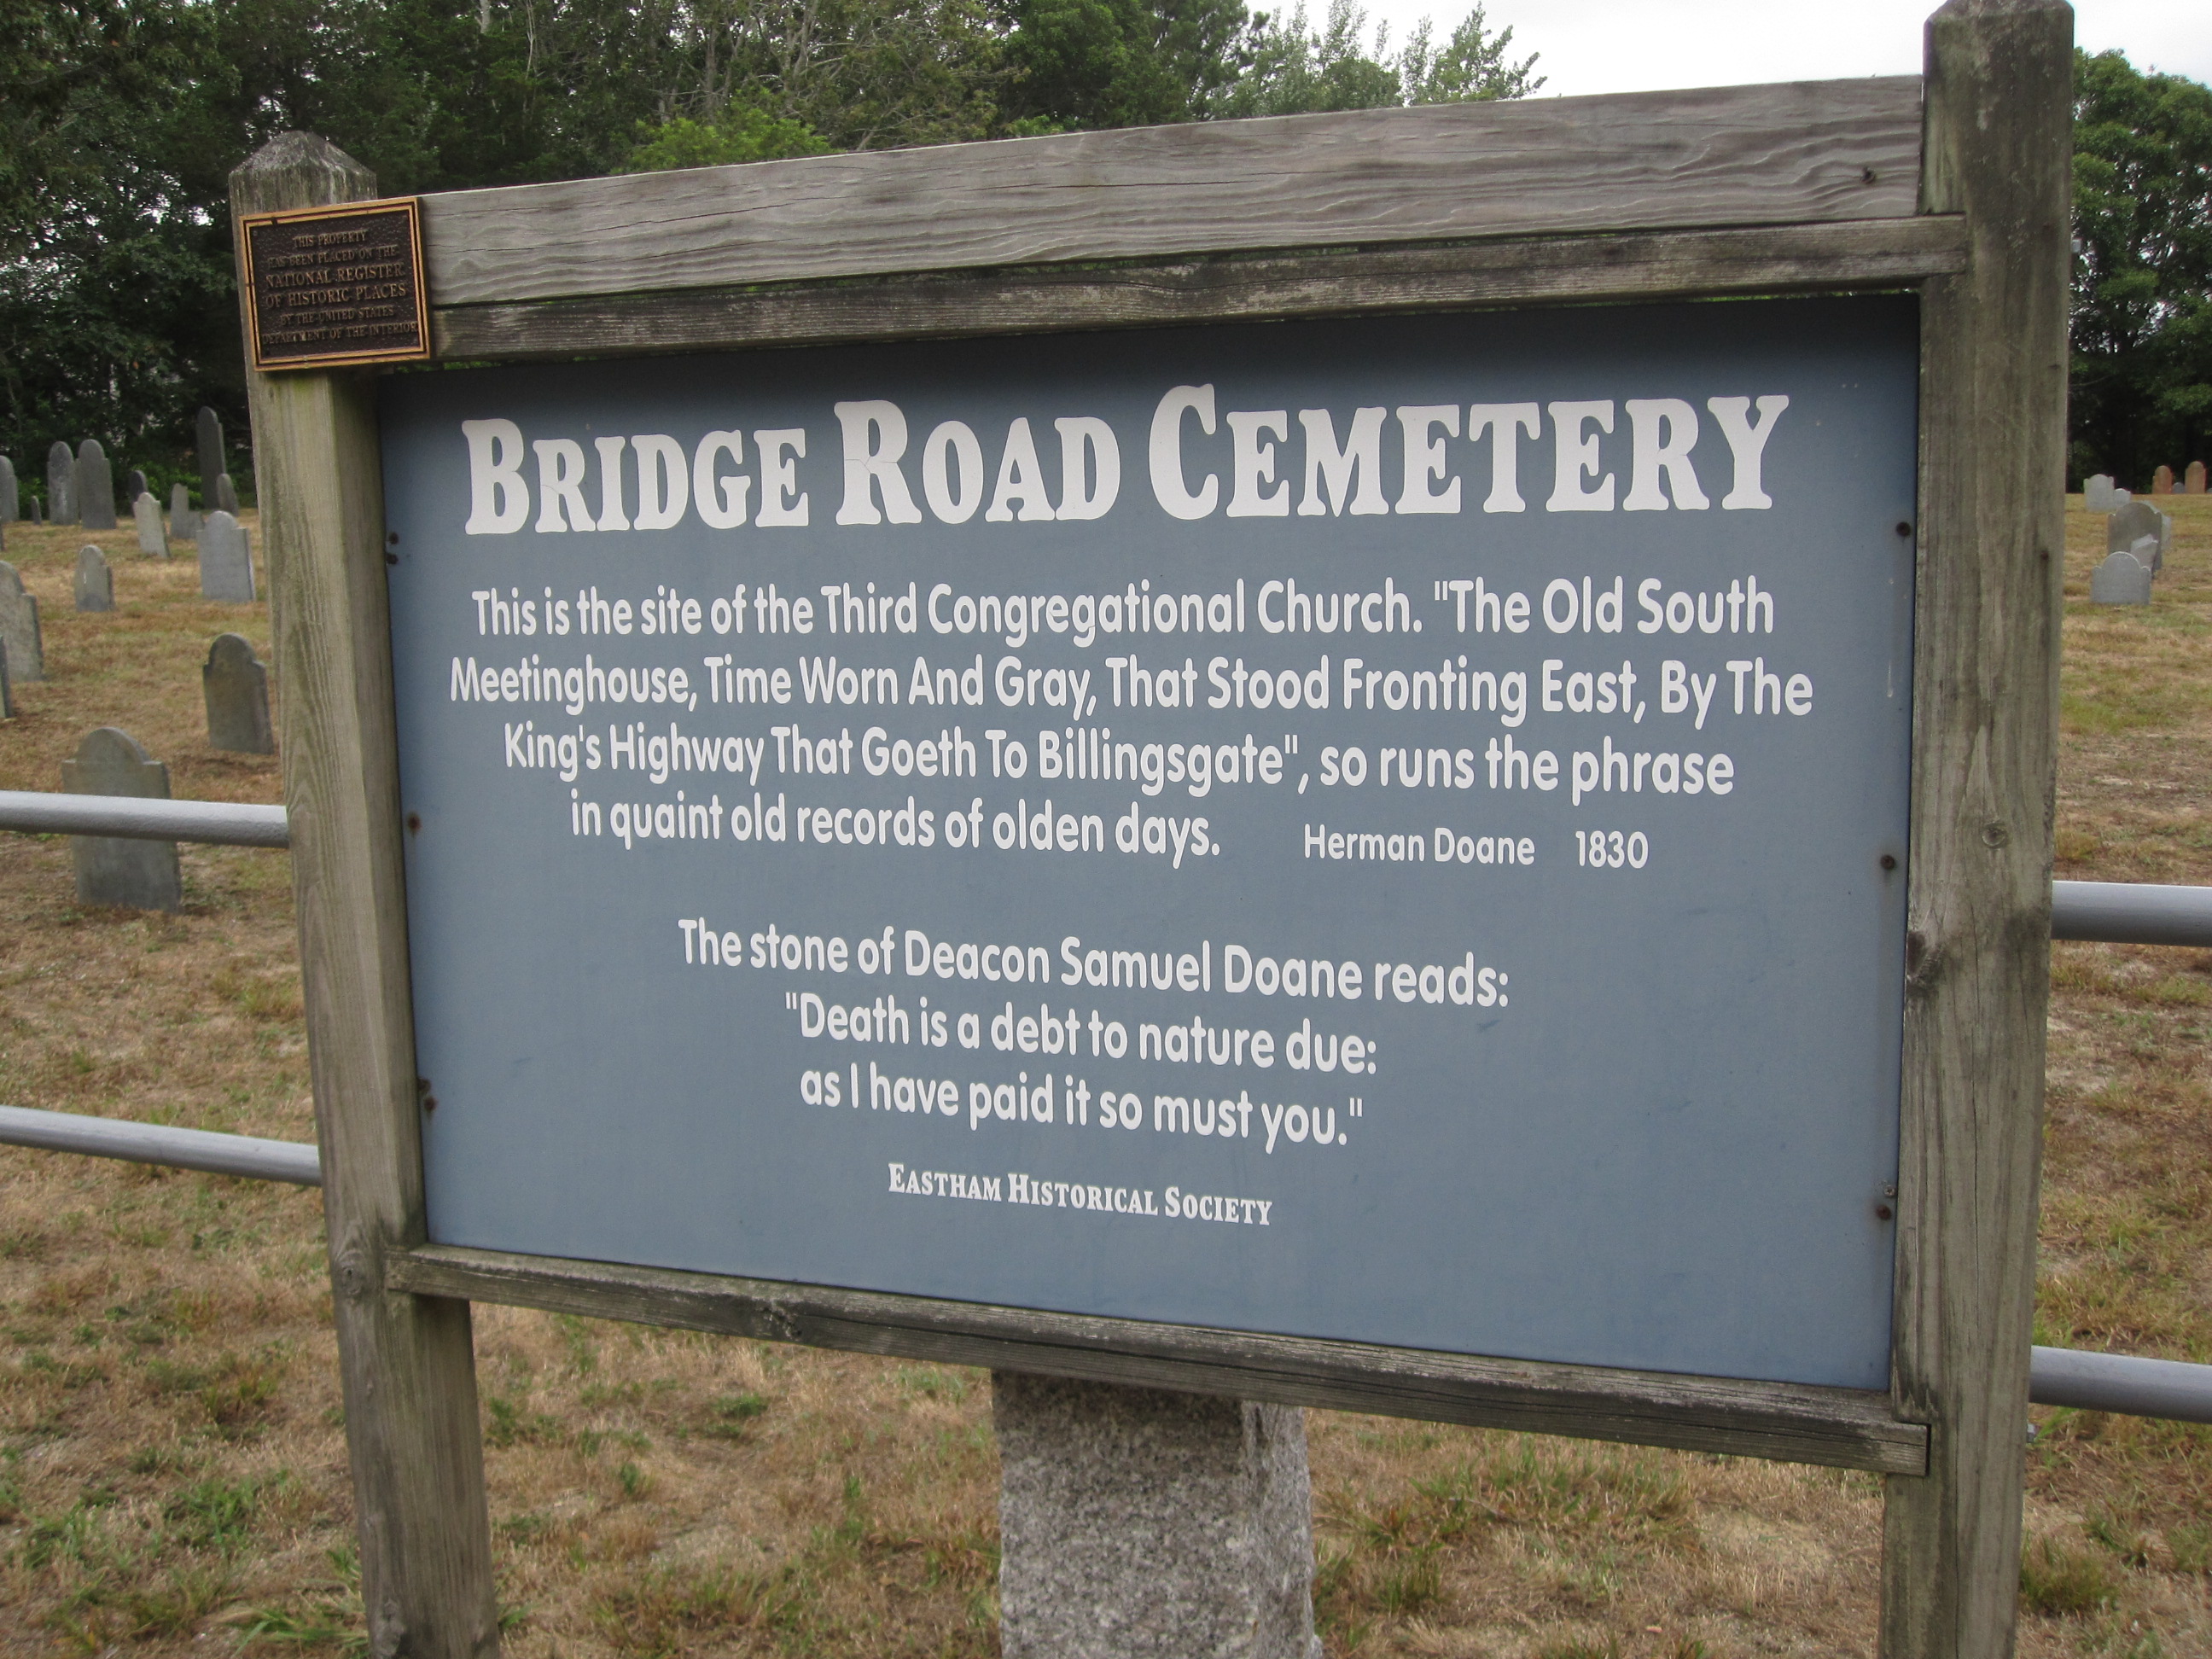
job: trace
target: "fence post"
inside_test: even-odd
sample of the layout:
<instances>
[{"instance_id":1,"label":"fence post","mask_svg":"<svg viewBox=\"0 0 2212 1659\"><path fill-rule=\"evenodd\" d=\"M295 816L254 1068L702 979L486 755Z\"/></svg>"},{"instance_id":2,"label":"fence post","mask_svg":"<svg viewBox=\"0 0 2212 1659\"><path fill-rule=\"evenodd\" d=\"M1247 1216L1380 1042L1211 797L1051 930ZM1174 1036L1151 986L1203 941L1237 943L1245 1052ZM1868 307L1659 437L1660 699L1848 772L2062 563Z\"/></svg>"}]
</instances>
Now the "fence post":
<instances>
[{"instance_id":1,"label":"fence post","mask_svg":"<svg viewBox=\"0 0 2212 1659\"><path fill-rule=\"evenodd\" d=\"M1928 24L1921 210L1966 216L1969 269L1924 287L1911 868L1893 1388L1901 1413L1932 1425L1929 1474L1887 1482L1881 1648L1887 1659L2000 1659L2012 1652L2018 1583L2041 1131L2061 584L2070 150L2071 9L2060 0L1949 0Z\"/></svg>"},{"instance_id":2,"label":"fence post","mask_svg":"<svg viewBox=\"0 0 2212 1659\"><path fill-rule=\"evenodd\" d=\"M495 1655L499 1648L468 1303L386 1291L385 1255L424 1238L424 1206L406 939L374 380L362 371L262 375L248 368L255 469L280 667L283 767L333 1294L371 1655L435 1659ZM313 207L374 197L374 175L319 137L288 132L272 140L231 175L233 214Z\"/></svg>"}]
</instances>

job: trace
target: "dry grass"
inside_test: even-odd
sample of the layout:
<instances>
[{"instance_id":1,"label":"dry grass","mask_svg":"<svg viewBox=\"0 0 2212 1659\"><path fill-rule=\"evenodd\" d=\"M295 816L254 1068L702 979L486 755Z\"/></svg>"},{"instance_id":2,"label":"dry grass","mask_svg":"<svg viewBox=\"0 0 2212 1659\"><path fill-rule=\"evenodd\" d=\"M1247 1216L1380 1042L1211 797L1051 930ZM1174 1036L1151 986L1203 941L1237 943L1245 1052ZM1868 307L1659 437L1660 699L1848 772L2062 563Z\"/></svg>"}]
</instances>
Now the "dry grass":
<instances>
[{"instance_id":1,"label":"dry grass","mask_svg":"<svg viewBox=\"0 0 2212 1659\"><path fill-rule=\"evenodd\" d=\"M308 1192L0 1150L0 1650L11 1654L339 1651L359 1643L360 1616L316 1198ZM995 1462L981 1374L481 1308L477 1327L507 1650L531 1658L705 1654L959 1655L995 1649ZM1320 1551L1317 1606L1330 1654L1492 1655L1508 1659L1669 1659L1871 1650L1879 1544L1879 1488L1869 1477L1316 1413L1310 1423ZM281 854L186 848L186 910L169 918L76 907L64 842L0 841L0 1101L307 1139L311 1132L286 865ZM2212 1031L2212 956L2065 945L2056 952L2040 1316L2045 1340L2212 1360L2212 1131L2204 1040ZM2211 882L2212 501L2176 501L2180 546L2148 613L2087 610L2094 520L2072 518L2060 811L2062 875ZM2204 1430L2043 1411L2031 1468L2022 1653L2138 1659L2212 1654L2212 1436ZM108 534L123 609L81 619L70 609L69 568L82 533L9 526L9 552L45 608L52 682L21 689L23 718L0 731L0 787L58 787L58 762L91 725L120 723L170 764L177 794L275 799L275 764L206 751L195 673L212 633L238 625L266 653L266 616L200 605L191 564L149 565Z\"/></svg>"}]
</instances>

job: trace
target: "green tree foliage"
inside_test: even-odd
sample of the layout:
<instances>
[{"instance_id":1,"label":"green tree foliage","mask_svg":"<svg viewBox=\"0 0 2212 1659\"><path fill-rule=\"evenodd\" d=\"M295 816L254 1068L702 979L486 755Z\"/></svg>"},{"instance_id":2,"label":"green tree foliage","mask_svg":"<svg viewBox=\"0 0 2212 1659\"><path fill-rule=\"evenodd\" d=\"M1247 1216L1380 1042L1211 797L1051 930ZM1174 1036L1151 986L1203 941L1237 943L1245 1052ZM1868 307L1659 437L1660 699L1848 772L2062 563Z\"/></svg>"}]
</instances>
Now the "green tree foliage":
<instances>
[{"instance_id":1,"label":"green tree foliage","mask_svg":"<svg viewBox=\"0 0 2212 1659\"><path fill-rule=\"evenodd\" d=\"M1474 97L1517 96L1540 83L1475 14L1435 53L1425 28L1404 52L1359 52L1364 19L1340 0L1321 31L1250 13L1243 0L0 0L0 444L35 491L50 442L100 437L118 463L167 479L190 471L192 411L212 403L242 441L246 416L226 197L228 171L276 131L319 131L372 168L386 192L399 194L1057 131Z\"/></svg>"},{"instance_id":2,"label":"green tree foliage","mask_svg":"<svg viewBox=\"0 0 2212 1659\"><path fill-rule=\"evenodd\" d=\"M2070 470L2075 478L2104 470L2130 487L2146 489L2155 466L2212 458L2212 88L2179 76L2141 74L2115 51L2092 57L2077 53L2075 93L2075 237Z\"/></svg>"}]
</instances>

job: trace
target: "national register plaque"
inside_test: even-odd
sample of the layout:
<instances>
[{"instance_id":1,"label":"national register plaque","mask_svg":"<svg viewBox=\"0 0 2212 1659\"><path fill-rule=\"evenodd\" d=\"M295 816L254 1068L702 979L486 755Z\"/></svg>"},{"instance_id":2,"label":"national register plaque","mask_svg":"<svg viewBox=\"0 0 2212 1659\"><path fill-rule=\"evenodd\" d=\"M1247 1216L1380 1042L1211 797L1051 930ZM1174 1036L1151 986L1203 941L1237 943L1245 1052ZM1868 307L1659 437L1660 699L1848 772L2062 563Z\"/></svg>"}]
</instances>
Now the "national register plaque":
<instances>
[{"instance_id":1,"label":"national register plaque","mask_svg":"<svg viewBox=\"0 0 2212 1659\"><path fill-rule=\"evenodd\" d=\"M262 372L425 360L430 352L418 204L410 198L241 218L253 365Z\"/></svg>"}]
</instances>

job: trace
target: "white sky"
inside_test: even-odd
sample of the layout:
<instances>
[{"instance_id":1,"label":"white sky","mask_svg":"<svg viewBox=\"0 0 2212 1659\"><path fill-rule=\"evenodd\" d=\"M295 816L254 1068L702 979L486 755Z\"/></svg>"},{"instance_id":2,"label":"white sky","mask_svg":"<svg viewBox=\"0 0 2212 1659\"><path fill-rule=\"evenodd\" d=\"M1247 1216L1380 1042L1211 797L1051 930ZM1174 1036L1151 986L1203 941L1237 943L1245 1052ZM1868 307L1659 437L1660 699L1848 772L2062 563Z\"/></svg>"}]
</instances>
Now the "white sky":
<instances>
[{"instance_id":1,"label":"white sky","mask_svg":"<svg viewBox=\"0 0 2212 1659\"><path fill-rule=\"evenodd\" d=\"M1538 71L1550 77L1539 95L1566 95L1765 82L1917 73L1922 66L1922 25L1941 0L1853 0L1819 6L1800 0L1487 0L1486 15L1492 29L1512 26L1516 58L1539 52ZM2076 42L2092 52L2118 47L2139 70L2155 69L2212 83L2212 0L2076 0ZM1439 40L1471 9L1463 0L1364 0L1372 22L1389 19L1396 41L1420 15L1432 15ZM1317 16L1327 9L1316 0L1308 10Z\"/></svg>"}]
</instances>

